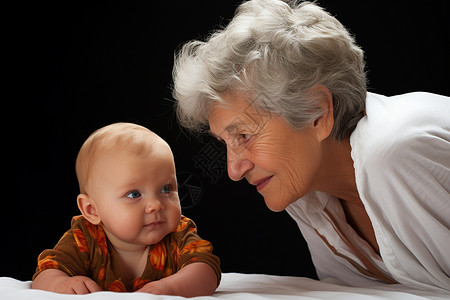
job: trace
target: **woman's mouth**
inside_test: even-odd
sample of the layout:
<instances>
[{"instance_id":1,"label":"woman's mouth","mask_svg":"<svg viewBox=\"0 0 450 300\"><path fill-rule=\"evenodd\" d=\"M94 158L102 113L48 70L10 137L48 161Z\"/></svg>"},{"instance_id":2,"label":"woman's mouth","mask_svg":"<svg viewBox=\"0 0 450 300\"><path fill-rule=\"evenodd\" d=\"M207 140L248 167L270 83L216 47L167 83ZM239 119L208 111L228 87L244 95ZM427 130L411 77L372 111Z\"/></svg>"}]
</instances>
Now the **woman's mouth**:
<instances>
[{"instance_id":1,"label":"woman's mouth","mask_svg":"<svg viewBox=\"0 0 450 300\"><path fill-rule=\"evenodd\" d=\"M258 192L264 188L270 181L273 176L269 176L264 178L263 178L255 182L253 185L255 185Z\"/></svg>"}]
</instances>

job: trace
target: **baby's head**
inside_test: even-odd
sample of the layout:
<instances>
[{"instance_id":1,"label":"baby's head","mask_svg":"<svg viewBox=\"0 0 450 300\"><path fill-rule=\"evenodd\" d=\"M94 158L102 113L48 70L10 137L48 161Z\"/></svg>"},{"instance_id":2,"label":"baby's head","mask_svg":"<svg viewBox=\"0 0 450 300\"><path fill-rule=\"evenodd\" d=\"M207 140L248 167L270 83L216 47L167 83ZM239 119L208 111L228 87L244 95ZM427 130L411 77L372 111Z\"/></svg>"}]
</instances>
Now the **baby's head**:
<instances>
[{"instance_id":1,"label":"baby's head","mask_svg":"<svg viewBox=\"0 0 450 300\"><path fill-rule=\"evenodd\" d=\"M112 244L118 247L127 247L137 245L147 245L156 243L169 233L175 230L180 220L181 214L173 155L168 144L157 135L146 128L135 124L127 123L116 123L104 127L91 134L80 149L76 163L76 171L80 188L80 194L77 199L78 205L84 217L91 223L102 226Z\"/></svg>"}]
</instances>

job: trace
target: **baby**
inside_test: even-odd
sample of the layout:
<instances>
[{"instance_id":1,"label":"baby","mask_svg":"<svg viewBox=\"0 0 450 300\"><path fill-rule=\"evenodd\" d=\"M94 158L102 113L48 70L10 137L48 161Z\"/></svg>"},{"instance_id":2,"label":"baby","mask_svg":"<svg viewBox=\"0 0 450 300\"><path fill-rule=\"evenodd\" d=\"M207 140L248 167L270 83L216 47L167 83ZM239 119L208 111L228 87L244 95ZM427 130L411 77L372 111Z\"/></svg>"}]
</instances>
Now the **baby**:
<instances>
[{"instance_id":1,"label":"baby","mask_svg":"<svg viewBox=\"0 0 450 300\"><path fill-rule=\"evenodd\" d=\"M173 154L168 144L153 132L141 126L128 123L117 123L102 128L93 133L85 142L79 152L76 163L76 171L80 188L77 203L82 215L72 218L71 229L64 234L54 249L44 251L39 255L37 270L33 277L33 288L62 293L82 294L104 290L126 292L136 291L156 294L177 295L187 297L213 294L220 281L221 275L219 258L212 254L212 245L198 236L194 222L181 214Z\"/></svg>"}]
</instances>

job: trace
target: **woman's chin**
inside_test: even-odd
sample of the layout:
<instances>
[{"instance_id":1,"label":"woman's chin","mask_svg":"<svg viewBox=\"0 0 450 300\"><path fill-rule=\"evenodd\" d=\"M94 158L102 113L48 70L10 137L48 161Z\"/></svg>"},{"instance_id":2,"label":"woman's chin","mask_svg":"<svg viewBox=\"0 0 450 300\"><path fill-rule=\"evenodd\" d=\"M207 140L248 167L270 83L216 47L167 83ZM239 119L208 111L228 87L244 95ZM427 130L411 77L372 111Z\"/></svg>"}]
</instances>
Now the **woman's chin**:
<instances>
[{"instance_id":1,"label":"woman's chin","mask_svg":"<svg viewBox=\"0 0 450 300\"><path fill-rule=\"evenodd\" d=\"M280 212L284 210L291 204L297 201L299 199L295 197L292 197L286 198L281 196L275 197L271 197L265 196L264 198L266 205L271 211L276 212Z\"/></svg>"},{"instance_id":2,"label":"woman's chin","mask_svg":"<svg viewBox=\"0 0 450 300\"><path fill-rule=\"evenodd\" d=\"M269 199L264 198L266 205L271 211L276 212L280 212L284 210L285 210L288 205L281 201L279 199L270 201Z\"/></svg>"}]
</instances>

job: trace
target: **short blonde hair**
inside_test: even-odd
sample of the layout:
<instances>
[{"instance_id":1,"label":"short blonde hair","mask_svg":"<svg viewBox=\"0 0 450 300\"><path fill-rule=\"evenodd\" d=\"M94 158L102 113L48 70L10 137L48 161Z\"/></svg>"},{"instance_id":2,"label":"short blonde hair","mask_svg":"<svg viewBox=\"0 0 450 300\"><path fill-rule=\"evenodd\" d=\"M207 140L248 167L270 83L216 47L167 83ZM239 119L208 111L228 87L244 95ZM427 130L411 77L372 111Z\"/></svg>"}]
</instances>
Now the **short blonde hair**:
<instances>
[{"instance_id":1,"label":"short blonde hair","mask_svg":"<svg viewBox=\"0 0 450 300\"><path fill-rule=\"evenodd\" d=\"M87 193L87 189L90 171L98 154L104 151L108 151L120 149L125 149L132 152L137 155L144 155L150 151L156 139L149 139L149 135L158 139L168 146L166 142L157 135L145 127L131 123L115 123L101 128L92 133L83 144L78 154L75 165L76 169L76 173L80 189L80 193Z\"/></svg>"},{"instance_id":2,"label":"short blonde hair","mask_svg":"<svg viewBox=\"0 0 450 300\"><path fill-rule=\"evenodd\" d=\"M278 0L250 0L239 6L233 19L226 28L215 32L205 41L190 41L176 54L173 72L173 96L177 101L176 107L179 122L185 127L195 130L202 130L207 125L210 106L216 102L223 102L222 94L231 91L242 91L249 97L249 101L256 107L283 117L293 128L302 129L322 115L323 111L310 91L314 85L325 85L332 93L335 123L331 135L337 139L347 138L364 114L366 93L366 81L363 52L356 44L352 36L339 21L314 3L307 2L297 3L293 1L288 3Z\"/></svg>"}]
</instances>

